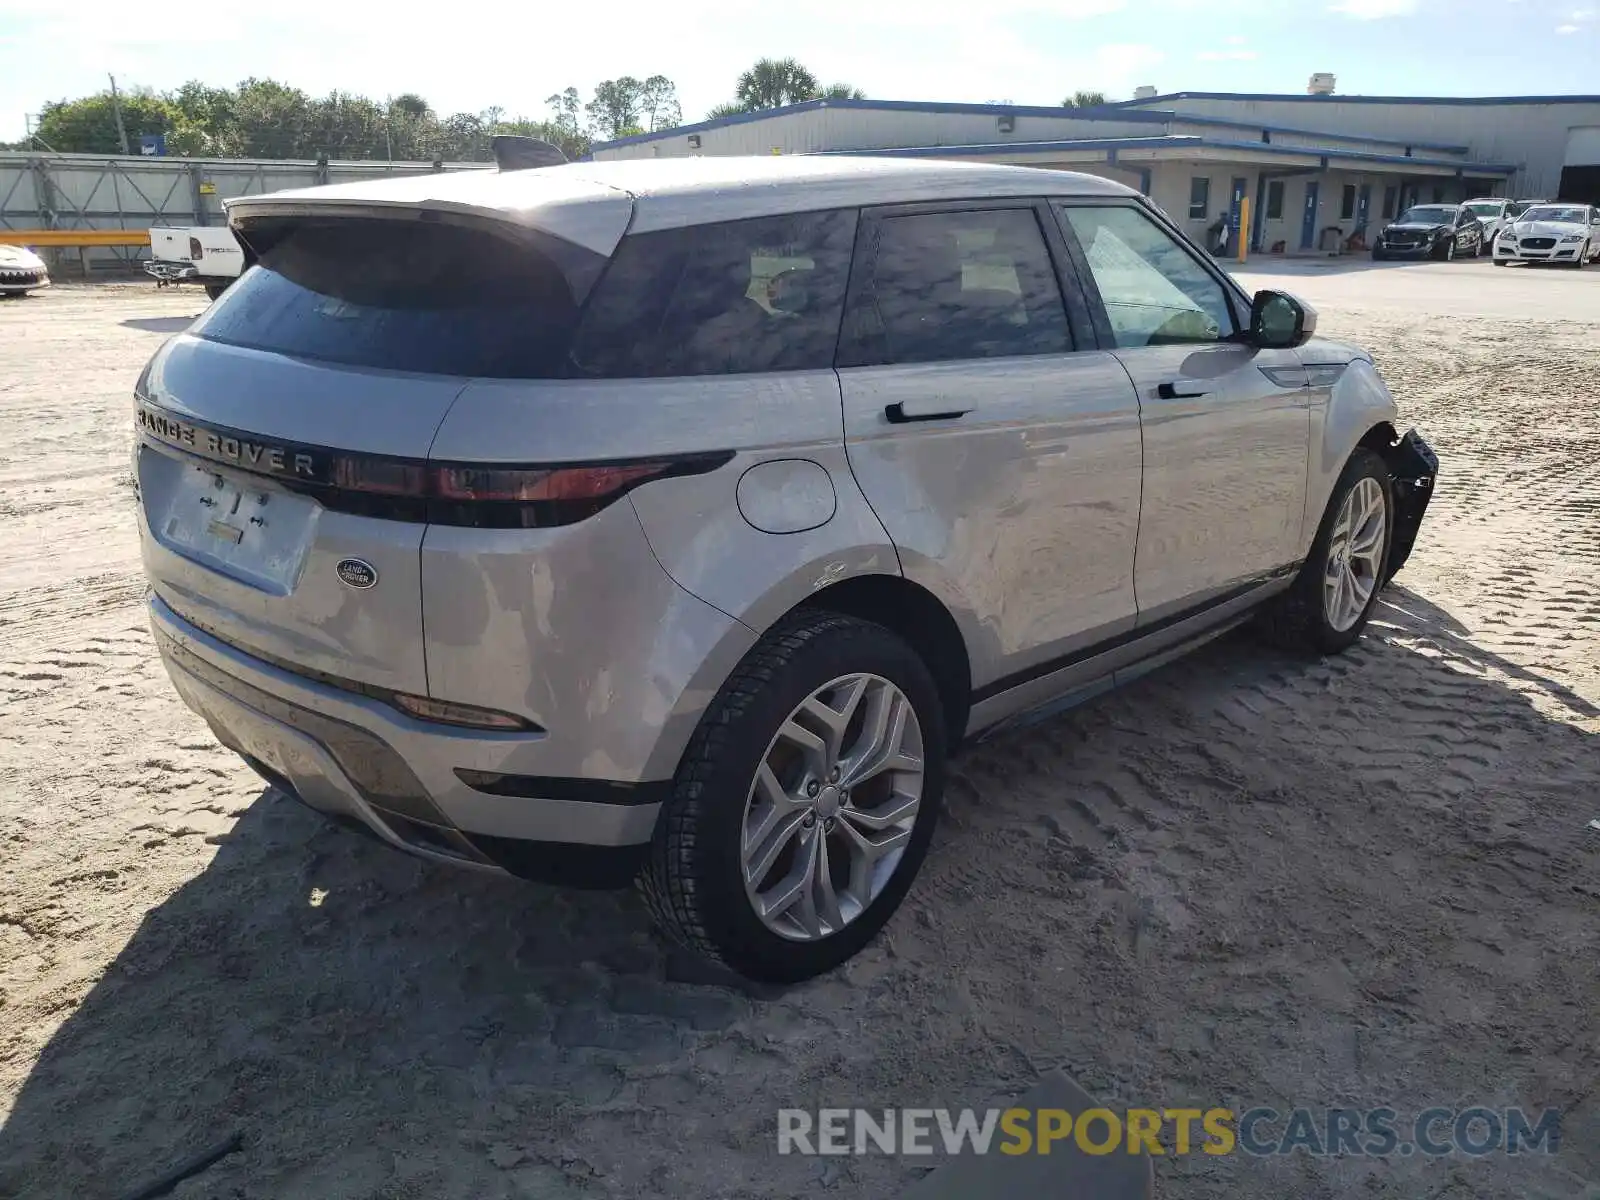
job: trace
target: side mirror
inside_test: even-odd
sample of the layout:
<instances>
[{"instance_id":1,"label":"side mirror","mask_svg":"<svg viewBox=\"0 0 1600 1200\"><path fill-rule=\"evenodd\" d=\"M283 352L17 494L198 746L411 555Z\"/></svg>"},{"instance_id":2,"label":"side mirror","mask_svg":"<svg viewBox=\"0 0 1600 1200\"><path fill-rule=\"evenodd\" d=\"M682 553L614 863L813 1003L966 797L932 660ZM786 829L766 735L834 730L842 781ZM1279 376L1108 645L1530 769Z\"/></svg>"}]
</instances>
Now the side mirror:
<instances>
[{"instance_id":1,"label":"side mirror","mask_svg":"<svg viewBox=\"0 0 1600 1200\"><path fill-rule=\"evenodd\" d=\"M1250 343L1260 348L1287 349L1301 346L1314 334L1317 322L1316 312L1308 305L1285 292L1264 290L1257 293L1252 301L1249 334Z\"/></svg>"}]
</instances>

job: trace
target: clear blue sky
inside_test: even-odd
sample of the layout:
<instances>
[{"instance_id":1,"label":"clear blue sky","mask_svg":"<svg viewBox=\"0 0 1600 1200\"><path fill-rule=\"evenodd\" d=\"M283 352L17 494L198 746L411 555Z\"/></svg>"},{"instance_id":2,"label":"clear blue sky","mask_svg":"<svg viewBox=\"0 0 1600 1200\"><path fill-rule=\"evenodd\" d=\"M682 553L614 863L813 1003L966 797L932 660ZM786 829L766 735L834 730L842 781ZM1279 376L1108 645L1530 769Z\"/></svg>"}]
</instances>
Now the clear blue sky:
<instances>
[{"instance_id":1,"label":"clear blue sky","mask_svg":"<svg viewBox=\"0 0 1600 1200\"><path fill-rule=\"evenodd\" d=\"M826 81L845 80L876 98L1053 104L1077 88L1097 89L1125 99L1141 83L1172 90L1302 91L1311 71L1333 71L1341 92L1419 95L1600 93L1600 0L971 0L804 0L780 5L741 0L494 4L480 0L421 5L414 0L290 0L137 6L98 0L0 0L0 139L13 140L44 101L101 89L110 70L124 86L172 87L191 78L228 86L249 75L273 77L319 95L337 89L379 97L414 90L443 112L499 106L511 115L543 116L543 98L570 83L586 93L596 80L622 74L666 74L677 83L688 121L730 96L738 72L757 57L795 55Z\"/></svg>"}]
</instances>

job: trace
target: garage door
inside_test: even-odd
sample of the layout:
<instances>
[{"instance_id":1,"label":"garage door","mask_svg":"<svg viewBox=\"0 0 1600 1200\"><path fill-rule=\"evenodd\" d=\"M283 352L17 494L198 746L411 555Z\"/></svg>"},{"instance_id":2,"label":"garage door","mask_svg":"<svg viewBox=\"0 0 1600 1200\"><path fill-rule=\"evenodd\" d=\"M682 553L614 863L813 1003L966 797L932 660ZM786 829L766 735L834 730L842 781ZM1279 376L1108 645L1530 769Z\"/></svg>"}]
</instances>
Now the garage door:
<instances>
[{"instance_id":1,"label":"garage door","mask_svg":"<svg viewBox=\"0 0 1600 1200\"><path fill-rule=\"evenodd\" d=\"M1560 199L1576 202L1600 204L1600 126L1573 127L1569 133L1559 194Z\"/></svg>"}]
</instances>

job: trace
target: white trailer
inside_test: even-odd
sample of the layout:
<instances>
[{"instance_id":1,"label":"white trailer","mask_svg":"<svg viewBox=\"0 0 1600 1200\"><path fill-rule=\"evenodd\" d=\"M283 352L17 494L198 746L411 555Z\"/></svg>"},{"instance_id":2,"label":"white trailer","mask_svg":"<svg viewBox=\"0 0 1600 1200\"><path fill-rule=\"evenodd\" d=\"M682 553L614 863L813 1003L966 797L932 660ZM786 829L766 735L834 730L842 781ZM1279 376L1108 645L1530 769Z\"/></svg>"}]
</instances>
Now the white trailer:
<instances>
[{"instance_id":1,"label":"white trailer","mask_svg":"<svg viewBox=\"0 0 1600 1200\"><path fill-rule=\"evenodd\" d=\"M244 263L243 251L227 226L197 226L184 228L151 228L150 233L152 259L144 265L145 272L155 278L159 287L188 282L203 284L209 298L215 299L241 274Z\"/></svg>"}]
</instances>

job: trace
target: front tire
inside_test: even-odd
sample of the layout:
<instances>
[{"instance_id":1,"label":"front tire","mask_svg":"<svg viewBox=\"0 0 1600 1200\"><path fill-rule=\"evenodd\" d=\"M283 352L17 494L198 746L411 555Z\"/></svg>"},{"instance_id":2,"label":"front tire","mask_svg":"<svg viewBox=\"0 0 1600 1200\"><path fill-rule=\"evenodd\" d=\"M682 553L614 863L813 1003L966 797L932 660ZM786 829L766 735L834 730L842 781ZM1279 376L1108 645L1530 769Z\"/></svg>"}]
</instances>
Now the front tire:
<instances>
[{"instance_id":1,"label":"front tire","mask_svg":"<svg viewBox=\"0 0 1600 1200\"><path fill-rule=\"evenodd\" d=\"M1583 270L1588 264L1591 252L1589 244L1585 243L1581 248L1573 263L1573 268L1577 270Z\"/></svg>"},{"instance_id":2,"label":"front tire","mask_svg":"<svg viewBox=\"0 0 1600 1200\"><path fill-rule=\"evenodd\" d=\"M1393 527L1393 503L1389 475L1385 461L1372 449L1357 447L1335 485L1311 551L1290 589L1270 603L1257 620L1267 639L1284 648L1324 655L1343 651L1361 637L1386 578Z\"/></svg>"},{"instance_id":3,"label":"front tire","mask_svg":"<svg viewBox=\"0 0 1600 1200\"><path fill-rule=\"evenodd\" d=\"M208 283L203 286L208 299L214 301L222 296L230 285L229 283Z\"/></svg>"},{"instance_id":4,"label":"front tire","mask_svg":"<svg viewBox=\"0 0 1600 1200\"><path fill-rule=\"evenodd\" d=\"M751 650L706 711L684 756L639 882L645 902L664 931L680 944L753 980L790 983L810 978L844 963L871 940L900 904L920 866L937 822L944 782L946 735L939 693L923 660L903 641L884 627L834 612L798 613L772 630Z\"/></svg>"}]
</instances>

